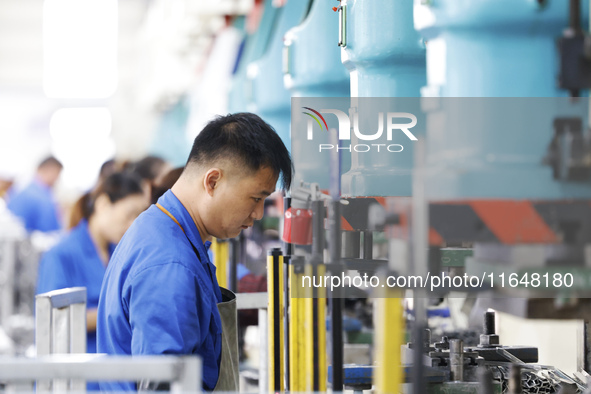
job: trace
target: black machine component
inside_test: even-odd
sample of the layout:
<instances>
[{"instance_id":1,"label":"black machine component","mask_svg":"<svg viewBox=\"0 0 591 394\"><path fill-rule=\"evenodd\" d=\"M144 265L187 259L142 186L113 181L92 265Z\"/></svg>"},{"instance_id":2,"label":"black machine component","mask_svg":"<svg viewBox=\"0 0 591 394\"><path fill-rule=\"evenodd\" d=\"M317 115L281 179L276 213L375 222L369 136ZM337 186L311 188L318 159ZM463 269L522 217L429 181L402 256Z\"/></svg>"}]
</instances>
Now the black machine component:
<instances>
[{"instance_id":1,"label":"black machine component","mask_svg":"<svg viewBox=\"0 0 591 394\"><path fill-rule=\"evenodd\" d=\"M570 0L569 11L570 16L569 21L569 26L564 32L563 36L558 41L559 59L560 71L559 69L558 83L560 88L568 90L572 97L578 97L581 90L591 88L591 39L589 35L585 34L581 26L581 7L580 0Z\"/></svg>"},{"instance_id":2,"label":"black machine component","mask_svg":"<svg viewBox=\"0 0 591 394\"><path fill-rule=\"evenodd\" d=\"M553 169L553 175L555 179L570 181L585 181L589 180L591 173L591 142L583 132L583 122L581 118L563 117L554 119L554 136L548 148L548 153L544 159L544 163L550 165Z\"/></svg>"},{"instance_id":3,"label":"black machine component","mask_svg":"<svg viewBox=\"0 0 591 394\"><path fill-rule=\"evenodd\" d=\"M509 353L523 362L530 363L534 363L538 362L538 349L534 347L522 346L501 346L499 337L496 333L495 322L495 313L490 311L484 313L483 330L483 334L480 335L480 343L475 347L468 347L467 349L475 352L486 361L506 362L510 361L497 349L501 349Z\"/></svg>"}]
</instances>

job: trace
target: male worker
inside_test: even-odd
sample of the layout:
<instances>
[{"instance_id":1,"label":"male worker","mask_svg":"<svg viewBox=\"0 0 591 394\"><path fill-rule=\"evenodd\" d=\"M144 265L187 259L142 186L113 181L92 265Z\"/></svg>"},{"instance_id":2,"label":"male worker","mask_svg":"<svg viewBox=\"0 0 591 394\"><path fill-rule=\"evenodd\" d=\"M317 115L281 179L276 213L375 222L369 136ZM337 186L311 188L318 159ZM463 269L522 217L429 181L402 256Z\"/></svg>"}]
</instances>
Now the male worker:
<instances>
[{"instance_id":1,"label":"male worker","mask_svg":"<svg viewBox=\"0 0 591 394\"><path fill-rule=\"evenodd\" d=\"M42 161L38 166L34 180L25 188L21 191L13 195L9 195L8 209L21 218L28 232L38 231L45 232L53 232L61 229L60 220L56 203L53 196L52 189L60 176L63 166L56 158L50 156Z\"/></svg>"},{"instance_id":2,"label":"male worker","mask_svg":"<svg viewBox=\"0 0 591 394\"><path fill-rule=\"evenodd\" d=\"M201 356L203 367L203 389L210 390L238 391L236 327L227 327L225 318L236 319L235 311L229 314L222 310L222 293L216 279L216 269L208 257L207 251L212 236L223 239L235 237L263 216L265 198L274 191L279 175L282 175L282 187L287 190L291 182L292 167L289 153L279 137L270 126L254 114L240 113L216 118L207 125L196 138L183 173L177 182L153 205L136 219L117 247L108 265L101 292L98 309L97 336L99 353L144 355L151 354L197 354ZM133 383L102 383L100 389L114 391L137 389ZM232 335L231 346L227 346Z\"/></svg>"}]
</instances>

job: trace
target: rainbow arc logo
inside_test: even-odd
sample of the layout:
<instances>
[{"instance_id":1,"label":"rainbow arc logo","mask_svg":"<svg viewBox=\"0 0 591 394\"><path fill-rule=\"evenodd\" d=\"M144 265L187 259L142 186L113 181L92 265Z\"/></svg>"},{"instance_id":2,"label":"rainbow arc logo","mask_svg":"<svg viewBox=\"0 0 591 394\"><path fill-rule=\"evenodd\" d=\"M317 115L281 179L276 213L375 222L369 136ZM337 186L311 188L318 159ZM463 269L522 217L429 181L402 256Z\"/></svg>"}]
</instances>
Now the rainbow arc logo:
<instances>
[{"instance_id":1,"label":"rainbow arc logo","mask_svg":"<svg viewBox=\"0 0 591 394\"><path fill-rule=\"evenodd\" d=\"M321 119L327 131L328 131L328 128L327 123L322 115L317 111L309 107L302 107L312 112L318 116L317 118L315 115L314 115L308 112L302 112L305 114L311 117L317 122L321 129L322 130L323 128L318 117Z\"/></svg>"}]
</instances>

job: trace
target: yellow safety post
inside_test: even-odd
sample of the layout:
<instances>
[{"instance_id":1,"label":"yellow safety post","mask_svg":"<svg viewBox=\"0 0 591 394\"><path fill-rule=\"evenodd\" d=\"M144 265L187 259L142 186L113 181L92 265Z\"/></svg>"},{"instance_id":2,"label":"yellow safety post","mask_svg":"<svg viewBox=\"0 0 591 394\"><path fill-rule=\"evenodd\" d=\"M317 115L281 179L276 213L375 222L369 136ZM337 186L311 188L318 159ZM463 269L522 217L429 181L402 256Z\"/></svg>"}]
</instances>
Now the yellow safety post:
<instances>
[{"instance_id":1,"label":"yellow safety post","mask_svg":"<svg viewBox=\"0 0 591 394\"><path fill-rule=\"evenodd\" d=\"M268 310L269 350L268 354L269 380L269 392L284 392L284 374L285 368L284 353L284 285L283 256L280 248L275 248L268 251L267 270L268 274L267 278L268 282Z\"/></svg>"},{"instance_id":2,"label":"yellow safety post","mask_svg":"<svg viewBox=\"0 0 591 394\"><path fill-rule=\"evenodd\" d=\"M313 385L315 371L314 358L315 349L314 348L314 326L317 322L314 319L314 310L313 287L306 287L304 290L304 323L303 328L304 346L303 351L305 362L304 361L305 391L309 392L316 391L312 389ZM313 268L311 264L305 264L304 273L307 277L313 278Z\"/></svg>"},{"instance_id":3,"label":"yellow safety post","mask_svg":"<svg viewBox=\"0 0 591 394\"><path fill-rule=\"evenodd\" d=\"M374 382L377 393L400 393L402 383L404 378L401 362L401 347L404 335L404 323L402 301L400 290L396 290L386 287L381 295L383 297L377 299L375 310L376 324L376 368L376 377Z\"/></svg>"},{"instance_id":4,"label":"yellow safety post","mask_svg":"<svg viewBox=\"0 0 591 394\"><path fill-rule=\"evenodd\" d=\"M305 302L304 293L302 285L302 274L303 265L297 259L292 257L292 263L290 266L290 284L289 288L290 296L290 312L289 316L290 320L289 340L290 348L289 354L290 360L289 364L290 370L290 392L302 392L306 391L305 361L304 354L305 337L301 334L305 319Z\"/></svg>"},{"instance_id":5,"label":"yellow safety post","mask_svg":"<svg viewBox=\"0 0 591 394\"><path fill-rule=\"evenodd\" d=\"M214 257L214 264L216 267L216 275L218 283L220 287L228 288L228 271L229 249L229 242L225 240L219 240L216 238L214 238L210 247L212 250Z\"/></svg>"},{"instance_id":6,"label":"yellow safety post","mask_svg":"<svg viewBox=\"0 0 591 394\"><path fill-rule=\"evenodd\" d=\"M315 332L314 336L315 342L315 365L317 365L313 382L312 390L316 392L326 392L327 388L327 355L326 336L327 332L326 327L326 288L316 288L314 298L315 308L314 312L316 316L316 320L317 324L314 325ZM324 277L325 273L325 267L324 263L319 265L315 266L315 274L320 278Z\"/></svg>"},{"instance_id":7,"label":"yellow safety post","mask_svg":"<svg viewBox=\"0 0 591 394\"><path fill-rule=\"evenodd\" d=\"M303 354L304 360L303 367L305 372L302 381L304 391L321 392L326 391L327 381L326 326L326 292L325 288L307 287L304 290L304 326L304 350ZM325 266L322 264L317 265L307 264L304 270L307 277L316 277L316 283L320 283L325 273Z\"/></svg>"}]
</instances>

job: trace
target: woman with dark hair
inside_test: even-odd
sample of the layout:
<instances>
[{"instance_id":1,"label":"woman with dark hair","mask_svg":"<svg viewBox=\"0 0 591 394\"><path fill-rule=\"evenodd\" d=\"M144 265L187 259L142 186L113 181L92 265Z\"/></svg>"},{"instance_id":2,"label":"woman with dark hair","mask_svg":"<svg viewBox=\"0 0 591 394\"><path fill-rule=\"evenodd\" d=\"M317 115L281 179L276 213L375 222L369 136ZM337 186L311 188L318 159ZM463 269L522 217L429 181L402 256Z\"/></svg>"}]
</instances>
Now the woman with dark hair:
<instances>
[{"instance_id":1,"label":"woman with dark hair","mask_svg":"<svg viewBox=\"0 0 591 394\"><path fill-rule=\"evenodd\" d=\"M148 197L143 188L141 179L135 175L127 173L114 173L105 178L96 188L79 199L74 208L80 220L66 237L43 256L39 268L37 287L37 294L68 287L82 286L87 288L87 353L96 353L96 316L100 290L105 270L115 246L135 219L149 204Z\"/></svg>"}]
</instances>

